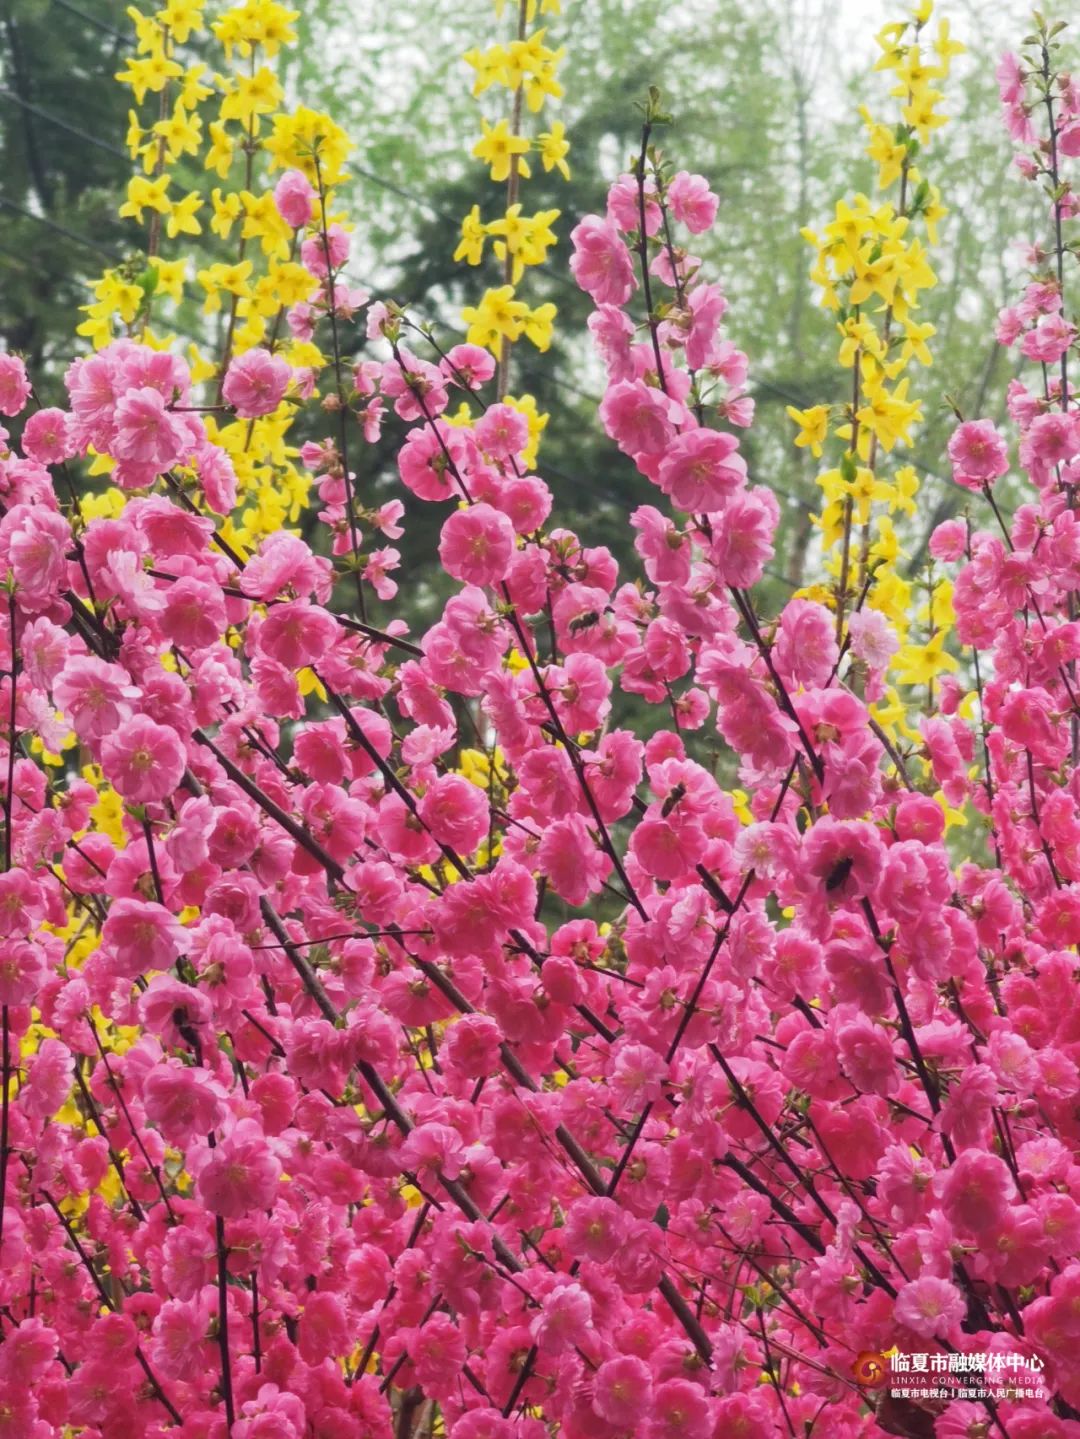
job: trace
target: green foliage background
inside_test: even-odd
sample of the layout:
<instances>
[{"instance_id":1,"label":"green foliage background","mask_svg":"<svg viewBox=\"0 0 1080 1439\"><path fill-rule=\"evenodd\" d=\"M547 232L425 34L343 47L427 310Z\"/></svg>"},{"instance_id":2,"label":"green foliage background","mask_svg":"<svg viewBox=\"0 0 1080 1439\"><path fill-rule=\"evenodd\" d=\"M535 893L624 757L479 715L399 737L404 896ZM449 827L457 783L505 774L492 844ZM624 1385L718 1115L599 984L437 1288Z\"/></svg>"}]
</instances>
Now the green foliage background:
<instances>
[{"instance_id":1,"label":"green foliage background","mask_svg":"<svg viewBox=\"0 0 1080 1439\"><path fill-rule=\"evenodd\" d=\"M838 196L873 184L857 105L888 114L885 77L870 74L872 3L838 6L828 0L679 0L564 0L562 16L547 17L551 43L565 44L563 119L572 143L572 184L538 173L527 187L529 207L559 206L561 242L548 267L527 274L530 301L552 300L559 308L558 341L545 356L519 345L512 378L513 391L531 390L552 418L540 457L563 523L627 556L627 512L651 498L650 488L602 437L594 414L603 378L586 342L587 299L568 278L569 233L582 215L596 209L637 143L634 98L658 83L676 120L661 141L679 164L706 174L722 196L721 222L701 254L730 297L728 334L750 354L758 419L744 446L754 479L775 489L785 514L780 547L769 578L777 601L803 578L813 557L814 461L793 446L784 407L842 399L833 322L815 304L800 227L822 223ZM490 0L417 0L410 6L306 0L300 8L301 44L286 63L286 83L294 97L331 110L353 135L357 278L375 292L412 302L449 343L459 336L457 315L497 274L451 262L460 218L478 198L492 216L503 198L468 154L482 112L496 118L500 91L474 101L462 51L509 35L510 13L497 22ZM139 245L142 236L114 218L130 167L123 149L127 101L111 77L130 43L131 25L121 5L97 0L0 0L0 335L56 381L75 350L73 331L89 278ZM947 479L943 450L952 419L946 392L967 412L1001 416L1009 361L992 339L992 316L1010 297L1009 240L1028 231L1031 198L1011 175L1009 149L998 119L993 71L1003 36L1021 34L1023 8L1012 4L999 11L992 36L982 0L958 0L939 9L969 48L949 81L951 124L939 134L924 167L950 207L934 262L941 278L921 317L937 325L934 369L920 377L926 418L912 458L924 479L918 524L907 542L914 569L930 529L963 499ZM438 580L428 564L441 516L415 502L409 510L402 600L418 623L440 606ZM381 497L395 484L392 457L400 431L392 420L380 445L362 455L361 491Z\"/></svg>"}]
</instances>

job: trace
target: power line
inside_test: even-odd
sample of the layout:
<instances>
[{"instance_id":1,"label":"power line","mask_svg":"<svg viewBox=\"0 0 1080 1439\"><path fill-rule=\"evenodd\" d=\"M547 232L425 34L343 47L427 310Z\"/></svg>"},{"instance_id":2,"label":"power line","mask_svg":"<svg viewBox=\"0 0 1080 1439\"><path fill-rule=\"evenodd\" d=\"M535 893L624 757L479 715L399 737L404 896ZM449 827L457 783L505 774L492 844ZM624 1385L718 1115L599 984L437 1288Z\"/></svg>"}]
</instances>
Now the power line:
<instances>
[{"instance_id":1,"label":"power line","mask_svg":"<svg viewBox=\"0 0 1080 1439\"><path fill-rule=\"evenodd\" d=\"M89 240L0 196L0 203L34 221L47 227L117 263L121 257ZM621 505L626 498L584 482L580 477L573 477L549 464L545 467L549 473L567 483L599 495L612 505ZM772 482L768 487L773 493L783 497L806 512L813 513L814 507L802 497ZM593 405L600 403L598 397L592 396L566 382L556 383ZM798 588L797 584L777 571L765 570L767 575L793 588ZM556 378L525 364L520 364L523 371L552 382ZM765 381L758 384L783 396L785 392ZM460 337L463 333L440 321L443 328ZM393 297L386 294L376 298L388 299Z\"/></svg>"},{"instance_id":2,"label":"power line","mask_svg":"<svg viewBox=\"0 0 1080 1439\"><path fill-rule=\"evenodd\" d=\"M17 94L4 87L0 87L0 97L11 101L30 113L100 149L125 160L129 159L127 152L99 138L88 131L77 127L27 101Z\"/></svg>"},{"instance_id":3,"label":"power line","mask_svg":"<svg viewBox=\"0 0 1080 1439\"><path fill-rule=\"evenodd\" d=\"M434 204L430 199L396 183L390 181L361 165L350 164L350 169L384 189L426 210L434 217L450 227L456 232L460 228L461 220ZM535 267L558 283L577 292L579 287L571 278L545 263Z\"/></svg>"},{"instance_id":4,"label":"power line","mask_svg":"<svg viewBox=\"0 0 1080 1439\"><path fill-rule=\"evenodd\" d=\"M29 219L50 229L116 263L120 263L120 256L81 236L0 196L0 203ZM601 496L609 503L617 506L624 503L625 497L583 481L580 477L574 477L547 463L547 472L569 484ZM784 497L808 513L813 513L813 506L793 492L773 483L768 486L773 493ZM568 384L562 385L590 403L598 403L597 399ZM523 363L522 370L549 380L554 378ZM767 571L773 577L795 587L792 581L777 572ZM461 332L448 325L443 325L450 333L460 336ZM20 258L8 249L5 251L14 258Z\"/></svg>"},{"instance_id":5,"label":"power line","mask_svg":"<svg viewBox=\"0 0 1080 1439\"><path fill-rule=\"evenodd\" d=\"M0 194L0 204L34 222L45 227L117 264L121 262L121 256L97 243L62 226L46 217L35 214L31 211Z\"/></svg>"},{"instance_id":6,"label":"power line","mask_svg":"<svg viewBox=\"0 0 1080 1439\"><path fill-rule=\"evenodd\" d=\"M83 237L25 209L0 196L0 203L29 219L45 226L84 246L92 249L117 262L119 257ZM578 477L572 477L557 467L547 464L543 467L550 474L577 488L586 490L617 507L624 504L626 497L619 495L608 489L589 484ZM765 568L764 574L794 590L799 586L787 576L776 570ZM25 268L30 268L24 259L6 247L0 245L0 250L9 255ZM784 495L801 505L806 505L797 496L774 486L774 491Z\"/></svg>"},{"instance_id":7,"label":"power line","mask_svg":"<svg viewBox=\"0 0 1080 1439\"><path fill-rule=\"evenodd\" d=\"M799 495L779 485L772 484L768 487L774 493L787 499L811 515L815 508ZM586 489L591 488L597 493L604 493L613 504L621 502L609 492L599 491L547 464L547 471L569 483ZM561 386L596 407L601 403L600 397L589 394L566 382L562 382ZM555 378L546 372L519 360L518 363L524 374L550 381ZM463 332L440 320L437 324L452 336L463 340ZM394 298L387 292L372 292L371 298L385 302ZM571 414L569 408L563 405L564 413ZM425 328L431 329L430 322Z\"/></svg>"},{"instance_id":8,"label":"power line","mask_svg":"<svg viewBox=\"0 0 1080 1439\"><path fill-rule=\"evenodd\" d=\"M768 392L798 407L804 405L806 397L795 393L766 379L759 379L754 382L757 388ZM954 483L949 477L934 469L917 452L911 451L907 458L910 465L923 472L926 476L943 484L951 491Z\"/></svg>"},{"instance_id":9,"label":"power line","mask_svg":"<svg viewBox=\"0 0 1080 1439\"><path fill-rule=\"evenodd\" d=\"M0 253L4 254L20 268L29 271L33 271L34 267L30 260L25 256L15 251L4 245L0 245Z\"/></svg>"},{"instance_id":10,"label":"power line","mask_svg":"<svg viewBox=\"0 0 1080 1439\"><path fill-rule=\"evenodd\" d=\"M87 23L113 38L126 47L130 48L134 46L135 42L130 35L125 35L107 23L79 8L67 0L53 0L62 8L82 19Z\"/></svg>"},{"instance_id":11,"label":"power line","mask_svg":"<svg viewBox=\"0 0 1080 1439\"><path fill-rule=\"evenodd\" d=\"M363 166L352 164L349 168L375 184L424 209L447 224L456 227L460 222L438 207L428 198L388 180ZM566 390L594 406L599 406L601 397L589 393L572 384L519 360L518 364L523 373L536 376L555 386ZM799 495L774 484L770 487L775 493L783 496L808 513L813 513L814 507ZM755 380L755 387L773 392L793 402L799 402L803 397L792 395L766 380ZM570 278L546 265L535 267L577 292L579 287ZM452 334L460 336L461 332L439 320L440 325ZM383 294L382 299L392 298Z\"/></svg>"},{"instance_id":12,"label":"power line","mask_svg":"<svg viewBox=\"0 0 1080 1439\"><path fill-rule=\"evenodd\" d=\"M353 163L350 167L352 171L389 192L425 210L435 218L456 229L461 219L438 207L430 198L386 178L364 166ZM128 159L126 152L79 129L29 103L7 89L0 89L0 95L17 103L32 113L107 152ZM115 261L120 258L91 241L13 204L0 196L3 203L74 241ZM58 5L130 48L134 43L131 38L66 0L54 0ZM518 360L523 373L533 375L558 388L564 389L595 406L601 402L599 398L557 377ZM771 393L791 404L801 405L805 398L767 379L755 378L755 389ZM910 458L913 465L951 490L953 482L913 453ZM577 292L576 281L545 263L536 268L565 287ZM811 514L814 507L800 496L774 484L769 488ZM461 334L449 326L444 326L453 333Z\"/></svg>"}]
</instances>

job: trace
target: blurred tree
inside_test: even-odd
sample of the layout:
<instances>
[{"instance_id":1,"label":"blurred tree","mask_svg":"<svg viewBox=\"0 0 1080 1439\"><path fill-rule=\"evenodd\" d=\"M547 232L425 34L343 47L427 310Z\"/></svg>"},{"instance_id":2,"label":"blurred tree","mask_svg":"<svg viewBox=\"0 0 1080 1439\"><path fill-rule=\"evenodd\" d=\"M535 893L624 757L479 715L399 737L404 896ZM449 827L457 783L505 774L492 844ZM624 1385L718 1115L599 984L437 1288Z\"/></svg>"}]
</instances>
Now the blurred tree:
<instances>
[{"instance_id":1,"label":"blurred tree","mask_svg":"<svg viewBox=\"0 0 1080 1439\"><path fill-rule=\"evenodd\" d=\"M99 0L0 0L0 275L0 331L9 347L21 351L39 375L49 359L65 360L73 353L76 310L87 298L85 285L132 245L132 231L115 217L119 197L131 168L124 146L127 113L124 91L111 80L131 45L131 28L120 5Z\"/></svg>"},{"instance_id":2,"label":"blurred tree","mask_svg":"<svg viewBox=\"0 0 1080 1439\"><path fill-rule=\"evenodd\" d=\"M603 208L605 190L636 148L639 117L633 102L652 82L661 86L676 123L658 138L678 165L704 173L722 197L721 239L701 256L729 294L728 334L750 354L758 417L743 446L754 478L773 487L787 516L771 581L782 591L800 583L814 542L815 461L794 446L784 406L843 401L847 382L835 362L836 332L808 282L809 251L798 231L827 221L839 196L874 184L857 106L889 113L880 76L844 73L840 11L825 0L684 0L677 8L652 0L565 0L562 16L546 17L550 43L567 45L562 113L571 143L572 185L533 175L529 205L561 207L560 243L546 269L526 275L530 303L552 300L559 308L555 345L542 356L523 343L514 352L511 389L530 390L552 418L541 449L540 468L556 493L558 514L592 543L608 543L625 559L629 537L625 514L654 493L603 438L595 414L603 378L586 341L590 304L568 278L569 233L583 214ZM340 17L311 9L302 83L335 103L356 142L353 168L365 226L357 248L373 289L415 305L448 345L459 338L458 313L495 275L451 261L461 219L477 199L488 216L498 213L502 197L467 151L498 91L473 100L462 51L509 34L510 14L499 24L487 6L438 4L418 27L416 7L365 13L359 71L380 79L358 89L356 51L338 44ZM954 121L937 135L923 167L950 209L933 260L942 277L920 318L935 325L934 368L919 377L925 417L912 458L923 481L918 518L906 537L913 565L919 563L930 526L961 503L942 455L952 419L946 392L968 413L1000 413L1006 378L1004 357L991 342L992 318L1005 300L1009 279L1005 251L1029 198L1009 180L1010 155L998 118L993 74L997 51L977 2L950 5L955 32L972 52L950 78ZM408 518L407 556L429 553L439 516L415 503ZM392 422L368 464L369 477L389 484L398 432ZM438 593L419 585L411 600L423 612L438 604Z\"/></svg>"},{"instance_id":3,"label":"blurred tree","mask_svg":"<svg viewBox=\"0 0 1080 1439\"><path fill-rule=\"evenodd\" d=\"M563 0L563 15L547 18L550 44L567 46L561 114L572 144L570 185L537 171L529 187L529 206L560 208L559 244L546 267L527 273L527 298L558 305L557 341L546 355L521 342L513 351L511 390L532 392L550 418L539 466L555 493L557 517L591 544L607 544L634 574L626 515L656 492L603 437L595 416L604 376L586 338L591 304L568 275L569 234L582 215L604 208L606 188L636 153L640 118L633 102L658 83L676 122L656 137L678 166L704 173L722 198L722 224L701 255L729 295L728 333L750 356L758 419L742 443L754 480L775 490L785 514L765 608L803 581L815 545L816 463L794 444L785 406L844 401L847 381L835 362L836 334L808 279L810 254L798 231L826 222L838 197L873 184L858 105L887 114L884 86L863 58L855 65L843 44L848 10L827 0L679 0ZM488 219L500 213L505 197L468 153L483 115L497 119L498 91L474 100L464 50L510 36L511 14L497 21L487 0L418 0L412 7L308 0L297 8L301 44L288 55L284 79L290 94L332 111L355 139L353 212L363 218L354 240L357 273L374 292L411 303L447 347L461 337L459 314L496 275L491 258L478 270L452 261L462 218L478 199ZM112 0L0 0L0 275L0 335L55 383L73 349L77 307L104 265L146 246L145 234L114 218L131 167L123 146L127 100L112 78L131 44L129 22ZM921 317L935 325L934 368L920 377L926 418L912 456L923 482L917 519L904 535L913 570L921 563L929 529L963 503L942 456L953 418L945 393L967 414L1002 414L1007 365L992 337L992 317L1009 295L1008 240L1029 230L1030 187L1014 186L992 78L996 56L983 0L950 0L954 29L972 52L950 78L954 121L937 135L924 167L950 208L933 261L943 277ZM419 627L442 606L439 572L430 565L443 512L408 497L401 600L406 618ZM355 450L363 495L400 494L394 457L403 429L392 417L378 446ZM1023 23L1024 0L1006 0L1008 27ZM363 324L347 327L350 352L363 348ZM635 723L640 705L626 695L620 721ZM194 307L182 320L198 333L206 324ZM206 234L204 249L226 252Z\"/></svg>"},{"instance_id":4,"label":"blurred tree","mask_svg":"<svg viewBox=\"0 0 1080 1439\"><path fill-rule=\"evenodd\" d=\"M540 458L565 522L626 558L626 514L654 492L601 436L595 414L603 378L584 331L590 307L566 271L570 231L583 214L603 207L605 190L636 147L638 98L650 83L661 84L676 123L659 137L677 163L705 173L723 197L723 228L701 257L730 295L729 333L750 355L758 418L744 445L754 478L773 487L787 515L770 581L782 590L800 582L814 544L815 462L793 446L785 406L843 399L832 318L817 307L799 227L827 220L837 196L872 183L856 108L863 99L882 112L882 82L862 62L853 81L842 42L846 11L826 0L681 0L564 0L563 14L547 19L551 43L567 45L562 112L572 143L570 186L539 176L530 184L530 204L560 207L559 246L545 270L528 272L529 299L554 301L560 312L556 343L546 355L519 344L511 369L513 391L531 390L552 417ZM353 135L358 268L372 289L413 303L447 344L458 338L458 314L492 274L452 262L461 218L486 187L490 215L504 198L467 151L496 92L474 101L462 51L498 38L501 27L488 4L422 0L412 6L335 6L312 0L299 8L300 46L291 53L285 78L291 93L332 109ZM69 357L77 308L103 264L146 244L114 216L127 175L125 94L111 80L130 43L128 21L106 0L0 0L0 201L5 223L0 245L0 333L35 364ZM934 369L921 377L926 419L913 456L924 482L918 522L907 541L917 565L930 526L961 502L941 457L951 421L946 392L968 413L1000 414L1006 378L1004 355L990 341L990 323L1010 285L1006 243L1025 223L1017 208L1031 200L1007 179L1010 155L998 120L992 75L996 48L981 0L951 0L954 29L972 51L950 79L955 121L937 136L925 167L951 208L935 258L943 279L922 316L936 326ZM439 515L413 503L406 538L408 606L417 620L440 603L435 578L415 562L430 554ZM367 484L386 490L394 483L393 451L400 432L391 421L382 444L360 458ZM1010 28L1021 21L1022 0L1001 7ZM354 327L348 340L359 349L363 330Z\"/></svg>"}]
</instances>

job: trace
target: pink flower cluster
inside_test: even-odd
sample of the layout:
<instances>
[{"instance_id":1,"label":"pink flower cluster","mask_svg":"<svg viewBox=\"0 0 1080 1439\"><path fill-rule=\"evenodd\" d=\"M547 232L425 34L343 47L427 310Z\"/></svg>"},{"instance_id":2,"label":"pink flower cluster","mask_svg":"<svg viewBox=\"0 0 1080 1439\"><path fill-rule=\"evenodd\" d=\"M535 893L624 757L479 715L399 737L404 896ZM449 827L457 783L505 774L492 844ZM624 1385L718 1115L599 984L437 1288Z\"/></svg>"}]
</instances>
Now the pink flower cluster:
<instances>
[{"instance_id":1,"label":"pink flower cluster","mask_svg":"<svg viewBox=\"0 0 1080 1439\"><path fill-rule=\"evenodd\" d=\"M486 396L492 357L471 346L414 354L408 315L374 304L345 404L370 443L386 423L402 428L397 471L413 500L441 506L440 563L455 585L439 619L418 639L354 613L335 560L356 550L356 507L344 436L303 447L317 482L328 557L291 532L240 554L215 528L236 498L235 475L197 416L183 362L126 340L71 366L66 410L36 410L0 458L0 567L11 576L0 634L0 713L11 716L0 879L0 1434L31 1439L76 1432L88 1439L391 1439L418 1405L436 1404L449 1439L763 1439L799 1434L1075 1439L1080 1433L1080 780L1077 768L1080 538L1070 492L1080 445L1067 371L1074 340L1045 274L1003 322L1003 338L1047 366L1042 394L1014 381L1009 407L1031 491L1003 534L946 522L932 544L952 564L959 641L982 656L978 726L962 716L960 683L947 678L921 733L927 780L895 763L869 710L896 642L879 614L855 611L842 646L828 608L798 597L766 621L752 592L772 554L779 507L767 487L750 483L737 434L753 420L745 357L722 333L726 299L682 241L714 224L718 202L700 176L647 169L613 185L607 212L576 227L572 271L597 305L588 328L608 374L601 423L657 492L630 516L641 573L622 577L612 553L550 523L552 492L526 465L527 420ZM1032 1392L891 1415L859 1381L859 1356L896 1349L948 1356L1020 1355ZM92 449L113 456L129 499L120 517L71 526L50 470ZM340 281L348 240L333 229L300 240L318 292L289 316L295 332L361 300ZM230 363L223 398L243 417L271 413L295 379L270 347ZM959 481L986 498L1007 467L1006 439L987 421L962 423L949 448ZM982 816L988 838L982 861L952 864L936 792ZM294 173L274 193L286 222L309 232L320 198ZM359 594L392 599L397 552L386 548L353 568ZM0 411L15 419L31 397L21 361L0 355ZM750 811L694 753L715 730ZM654 707L647 737L614 722L618 688ZM396 497L363 512L366 524L396 539L404 504ZM75 755L123 804L102 804ZM467 427L446 418L463 397L480 416ZM33 754L63 750L70 764L48 772Z\"/></svg>"}]
</instances>

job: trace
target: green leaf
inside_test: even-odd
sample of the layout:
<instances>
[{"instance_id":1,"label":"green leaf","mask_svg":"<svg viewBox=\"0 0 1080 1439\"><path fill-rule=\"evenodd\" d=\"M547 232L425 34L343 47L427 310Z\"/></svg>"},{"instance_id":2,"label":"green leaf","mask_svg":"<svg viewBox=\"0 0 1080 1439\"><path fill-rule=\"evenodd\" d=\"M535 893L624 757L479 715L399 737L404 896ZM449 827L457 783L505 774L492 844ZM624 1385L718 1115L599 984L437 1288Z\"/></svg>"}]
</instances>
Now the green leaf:
<instances>
[{"instance_id":1,"label":"green leaf","mask_svg":"<svg viewBox=\"0 0 1080 1439\"><path fill-rule=\"evenodd\" d=\"M143 271L135 282L143 292L147 300L155 293L158 287L160 273L158 267L151 263Z\"/></svg>"}]
</instances>

